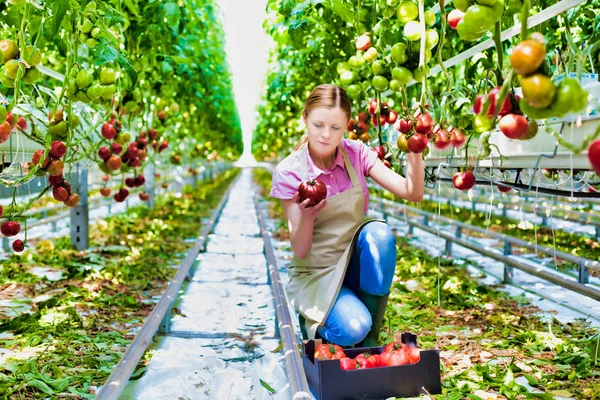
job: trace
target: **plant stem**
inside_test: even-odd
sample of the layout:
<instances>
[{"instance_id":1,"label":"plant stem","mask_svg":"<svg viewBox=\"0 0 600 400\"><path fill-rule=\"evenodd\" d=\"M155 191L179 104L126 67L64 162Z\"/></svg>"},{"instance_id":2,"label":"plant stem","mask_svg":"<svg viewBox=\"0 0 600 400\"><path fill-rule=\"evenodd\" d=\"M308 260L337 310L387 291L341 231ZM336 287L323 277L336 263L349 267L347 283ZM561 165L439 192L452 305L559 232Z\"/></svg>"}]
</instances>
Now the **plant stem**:
<instances>
[{"instance_id":1,"label":"plant stem","mask_svg":"<svg viewBox=\"0 0 600 400\"><path fill-rule=\"evenodd\" d=\"M495 71L498 86L503 84L503 78L502 74L503 68L503 47L501 37L501 22L499 19L495 24L494 34L493 37L495 44L497 55L498 62L497 63L497 67Z\"/></svg>"},{"instance_id":2,"label":"plant stem","mask_svg":"<svg viewBox=\"0 0 600 400\"><path fill-rule=\"evenodd\" d=\"M530 1L528 0L524 0L523 3L521 14L521 41L523 41L527 40L528 36L527 32L528 30L528 22L527 22L529 15Z\"/></svg>"}]
</instances>

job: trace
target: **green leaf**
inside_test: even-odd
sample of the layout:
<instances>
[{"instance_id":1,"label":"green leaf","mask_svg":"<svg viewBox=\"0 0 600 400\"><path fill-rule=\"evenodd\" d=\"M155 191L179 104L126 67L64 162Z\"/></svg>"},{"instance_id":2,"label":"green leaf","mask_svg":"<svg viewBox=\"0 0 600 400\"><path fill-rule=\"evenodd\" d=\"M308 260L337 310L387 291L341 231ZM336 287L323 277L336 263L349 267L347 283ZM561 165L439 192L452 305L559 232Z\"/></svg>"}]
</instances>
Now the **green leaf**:
<instances>
[{"instance_id":1,"label":"green leaf","mask_svg":"<svg viewBox=\"0 0 600 400\"><path fill-rule=\"evenodd\" d=\"M98 66L107 64L113 62L117 59L118 55L117 51L114 47L110 45L106 39L100 36L99 42L94 48L94 65Z\"/></svg>"},{"instance_id":2,"label":"green leaf","mask_svg":"<svg viewBox=\"0 0 600 400\"><path fill-rule=\"evenodd\" d=\"M55 0L52 8L53 18L51 31L53 35L57 35L60 29L63 20L69 7L69 0Z\"/></svg>"},{"instance_id":3,"label":"green leaf","mask_svg":"<svg viewBox=\"0 0 600 400\"><path fill-rule=\"evenodd\" d=\"M125 56L121 53L119 53L118 60L118 64L125 70L129 77L131 81L131 85L127 88L129 89L133 88L137 83L138 78L138 74L134 67L133 66Z\"/></svg>"},{"instance_id":4,"label":"green leaf","mask_svg":"<svg viewBox=\"0 0 600 400\"><path fill-rule=\"evenodd\" d=\"M138 6L137 3L132 0L124 0L124 3L127 8L137 17L139 17L140 11Z\"/></svg>"},{"instance_id":5,"label":"green leaf","mask_svg":"<svg viewBox=\"0 0 600 400\"><path fill-rule=\"evenodd\" d=\"M345 22L350 23L354 21L355 16L350 8L345 5L342 0L330 0L327 2L322 3L329 8L336 14Z\"/></svg>"},{"instance_id":6,"label":"green leaf","mask_svg":"<svg viewBox=\"0 0 600 400\"><path fill-rule=\"evenodd\" d=\"M32 387L37 389L49 395L55 394L54 393L54 391L45 383L40 380L36 379L31 379L27 384Z\"/></svg>"},{"instance_id":7,"label":"green leaf","mask_svg":"<svg viewBox=\"0 0 600 400\"><path fill-rule=\"evenodd\" d=\"M539 385L539 381L536 378L529 374L524 374L525 377L530 385L534 386L538 386Z\"/></svg>"},{"instance_id":8,"label":"green leaf","mask_svg":"<svg viewBox=\"0 0 600 400\"><path fill-rule=\"evenodd\" d=\"M274 389L266 382L261 379L259 379L262 386L267 389L270 393L274 394L275 393L275 389Z\"/></svg>"},{"instance_id":9,"label":"green leaf","mask_svg":"<svg viewBox=\"0 0 600 400\"><path fill-rule=\"evenodd\" d=\"M181 13L178 4L173 2L169 2L163 6L168 25L173 31L178 31L180 21L181 17Z\"/></svg>"},{"instance_id":10,"label":"green leaf","mask_svg":"<svg viewBox=\"0 0 600 400\"><path fill-rule=\"evenodd\" d=\"M296 3L295 0L282 0L279 7L279 13L285 16L289 16L292 12L294 8Z\"/></svg>"}]
</instances>

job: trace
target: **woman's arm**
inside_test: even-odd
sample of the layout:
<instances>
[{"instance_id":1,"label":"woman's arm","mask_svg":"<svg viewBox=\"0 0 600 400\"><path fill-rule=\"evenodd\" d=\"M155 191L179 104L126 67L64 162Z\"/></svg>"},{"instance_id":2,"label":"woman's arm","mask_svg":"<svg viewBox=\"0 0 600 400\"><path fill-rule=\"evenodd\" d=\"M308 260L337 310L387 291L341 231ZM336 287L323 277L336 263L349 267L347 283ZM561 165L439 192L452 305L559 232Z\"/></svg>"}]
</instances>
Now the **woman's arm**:
<instances>
[{"instance_id":1,"label":"woman's arm","mask_svg":"<svg viewBox=\"0 0 600 400\"><path fill-rule=\"evenodd\" d=\"M419 202L423 199L424 189L424 166L421 154L408 153L406 157L407 161L407 173L405 178L385 166L382 161L378 159L373 167L369 170L369 176L377 183L385 189L392 193L396 196L412 202Z\"/></svg>"},{"instance_id":2,"label":"woman's arm","mask_svg":"<svg viewBox=\"0 0 600 400\"><path fill-rule=\"evenodd\" d=\"M303 203L299 203L299 193L296 193L293 199L282 199L281 202L285 216L288 222L288 227L290 234L290 242L295 255L303 260L306 257L312 248L313 228L314 221L318 212L326 206L326 200L322 200L320 203L313 207L306 207L310 203L310 199L306 199Z\"/></svg>"}]
</instances>

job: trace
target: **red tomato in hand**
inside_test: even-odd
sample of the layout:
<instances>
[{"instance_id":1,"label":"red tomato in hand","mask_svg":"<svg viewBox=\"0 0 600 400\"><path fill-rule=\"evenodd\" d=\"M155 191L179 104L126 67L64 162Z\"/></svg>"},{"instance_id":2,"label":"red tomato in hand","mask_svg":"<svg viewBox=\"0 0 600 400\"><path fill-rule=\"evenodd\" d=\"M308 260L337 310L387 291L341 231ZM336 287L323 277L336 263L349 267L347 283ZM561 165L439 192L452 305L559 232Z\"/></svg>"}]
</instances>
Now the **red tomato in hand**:
<instances>
[{"instance_id":1,"label":"red tomato in hand","mask_svg":"<svg viewBox=\"0 0 600 400\"><path fill-rule=\"evenodd\" d=\"M323 344L318 346L314 354L314 358L321 358L323 357L327 359L342 359L346 356L341 347L337 345L329 344Z\"/></svg>"},{"instance_id":2,"label":"red tomato in hand","mask_svg":"<svg viewBox=\"0 0 600 400\"><path fill-rule=\"evenodd\" d=\"M298 189L300 202L302 202L307 199L310 199L308 206L313 206L317 205L320 201L325 199L327 195L327 189L326 185L322 182L318 180L314 180L301 183Z\"/></svg>"}]
</instances>

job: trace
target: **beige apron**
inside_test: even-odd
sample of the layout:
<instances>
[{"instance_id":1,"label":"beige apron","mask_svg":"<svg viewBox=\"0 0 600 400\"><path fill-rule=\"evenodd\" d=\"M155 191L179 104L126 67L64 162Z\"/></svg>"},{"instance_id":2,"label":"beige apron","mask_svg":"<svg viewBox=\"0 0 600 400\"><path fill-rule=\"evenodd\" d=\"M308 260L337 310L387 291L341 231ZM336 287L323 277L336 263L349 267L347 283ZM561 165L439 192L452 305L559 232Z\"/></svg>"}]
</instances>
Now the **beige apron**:
<instances>
[{"instance_id":1,"label":"beige apron","mask_svg":"<svg viewBox=\"0 0 600 400\"><path fill-rule=\"evenodd\" d=\"M294 256L290 266L291 270L289 282L286 288L287 294L295 308L306 320L306 328L309 339L315 339L317 327L325 322L341 288L356 239L363 226L372 221L364 222L364 193L355 170L341 144L338 149L342 152L344 163L352 182L352 188L343 192L327 198L327 205L318 214L314 222L313 235L313 241L310 253L303 259ZM301 178L308 179L308 147L304 146L300 150Z\"/></svg>"}]
</instances>

